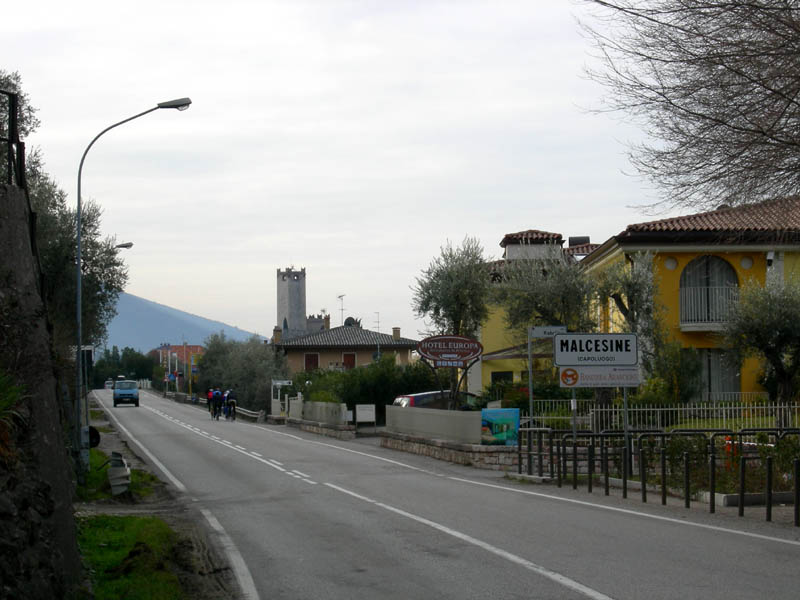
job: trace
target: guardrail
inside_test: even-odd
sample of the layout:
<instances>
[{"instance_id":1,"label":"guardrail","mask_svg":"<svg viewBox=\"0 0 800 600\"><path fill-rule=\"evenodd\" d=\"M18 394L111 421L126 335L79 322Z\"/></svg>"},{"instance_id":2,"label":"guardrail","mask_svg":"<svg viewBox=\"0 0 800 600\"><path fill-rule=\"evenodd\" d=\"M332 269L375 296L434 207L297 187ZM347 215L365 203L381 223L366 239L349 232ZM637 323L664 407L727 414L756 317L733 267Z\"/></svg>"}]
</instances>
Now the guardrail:
<instances>
[{"instance_id":1,"label":"guardrail","mask_svg":"<svg viewBox=\"0 0 800 600\"><path fill-rule=\"evenodd\" d=\"M240 416L249 419L253 421L257 421L263 411L254 411L243 408L237 405L236 412L237 416ZM208 403L206 398L197 397L197 404L201 404L207 406Z\"/></svg>"}]
</instances>

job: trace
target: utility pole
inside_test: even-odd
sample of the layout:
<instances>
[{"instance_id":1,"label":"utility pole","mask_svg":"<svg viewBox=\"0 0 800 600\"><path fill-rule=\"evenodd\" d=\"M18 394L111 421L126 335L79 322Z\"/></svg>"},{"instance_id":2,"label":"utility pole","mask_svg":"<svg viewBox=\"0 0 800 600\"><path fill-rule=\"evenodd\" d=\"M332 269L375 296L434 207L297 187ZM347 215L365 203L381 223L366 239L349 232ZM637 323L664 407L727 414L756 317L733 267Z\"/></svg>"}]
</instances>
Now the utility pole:
<instances>
[{"instance_id":1,"label":"utility pole","mask_svg":"<svg viewBox=\"0 0 800 600\"><path fill-rule=\"evenodd\" d=\"M345 297L345 293L337 296L340 302L341 326L342 325L344 324L344 316L343 318L344 313L343 298Z\"/></svg>"},{"instance_id":2,"label":"utility pole","mask_svg":"<svg viewBox=\"0 0 800 600\"><path fill-rule=\"evenodd\" d=\"M377 310L375 313L377 318L376 325L377 323L377 334L378 332L377 341L377 359L380 360L380 314Z\"/></svg>"}]
</instances>

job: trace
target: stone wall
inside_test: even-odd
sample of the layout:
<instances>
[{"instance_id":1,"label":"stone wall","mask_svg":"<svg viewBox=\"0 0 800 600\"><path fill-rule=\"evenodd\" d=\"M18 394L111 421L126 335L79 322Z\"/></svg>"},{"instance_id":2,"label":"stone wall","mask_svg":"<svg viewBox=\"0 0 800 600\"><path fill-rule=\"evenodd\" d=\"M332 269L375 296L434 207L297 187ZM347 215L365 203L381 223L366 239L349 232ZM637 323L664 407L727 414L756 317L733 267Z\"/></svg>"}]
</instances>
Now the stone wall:
<instances>
[{"instance_id":1,"label":"stone wall","mask_svg":"<svg viewBox=\"0 0 800 600\"><path fill-rule=\"evenodd\" d=\"M296 427L302 430L317 434L344 440L351 440L356 438L356 431L354 425L333 425L325 423L304 420L290 417L286 419L286 425Z\"/></svg>"},{"instance_id":2,"label":"stone wall","mask_svg":"<svg viewBox=\"0 0 800 600\"><path fill-rule=\"evenodd\" d=\"M0 576L0 598L50 599L68 597L81 580L81 567L72 508L74 468L67 452L62 428L50 339L45 311L38 287L39 269L32 241L32 217L27 196L20 188L0 184L0 283L0 366L24 385L25 398L15 409L16 415L6 415L0 421Z\"/></svg>"},{"instance_id":3,"label":"stone wall","mask_svg":"<svg viewBox=\"0 0 800 600\"><path fill-rule=\"evenodd\" d=\"M516 471L518 456L516 446L485 446L474 444L465 444L443 440L429 439L417 436L384 431L380 433L382 447L422 455L449 462L485 469L508 471L512 469Z\"/></svg>"}]
</instances>

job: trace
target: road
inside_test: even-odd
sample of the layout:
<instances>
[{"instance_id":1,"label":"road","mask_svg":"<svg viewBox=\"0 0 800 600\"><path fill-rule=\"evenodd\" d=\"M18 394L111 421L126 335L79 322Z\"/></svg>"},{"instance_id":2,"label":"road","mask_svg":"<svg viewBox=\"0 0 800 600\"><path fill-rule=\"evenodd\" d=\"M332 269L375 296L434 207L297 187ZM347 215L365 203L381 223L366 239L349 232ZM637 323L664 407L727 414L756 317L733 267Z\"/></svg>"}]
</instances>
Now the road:
<instances>
[{"instance_id":1,"label":"road","mask_svg":"<svg viewBox=\"0 0 800 600\"><path fill-rule=\"evenodd\" d=\"M562 488L516 483L498 474L380 448L374 439L339 441L281 426L212 420L203 408L175 403L143 390L139 407L123 405L113 409L109 390L95 392L122 432L180 492L185 493L223 537L246 598L404 599L415 598L569 599L782 598L797 597L800 586L800 532L796 527L709 515L675 506L663 507Z\"/></svg>"}]
</instances>

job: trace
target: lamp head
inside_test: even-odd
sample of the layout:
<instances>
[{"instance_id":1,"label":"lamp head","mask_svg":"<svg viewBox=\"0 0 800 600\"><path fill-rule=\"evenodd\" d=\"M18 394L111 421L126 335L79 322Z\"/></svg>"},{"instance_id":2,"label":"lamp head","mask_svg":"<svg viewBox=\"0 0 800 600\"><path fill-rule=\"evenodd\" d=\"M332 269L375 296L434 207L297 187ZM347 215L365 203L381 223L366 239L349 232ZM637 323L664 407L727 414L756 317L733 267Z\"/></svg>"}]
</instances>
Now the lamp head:
<instances>
[{"instance_id":1,"label":"lamp head","mask_svg":"<svg viewBox=\"0 0 800 600\"><path fill-rule=\"evenodd\" d=\"M181 111L188 109L192 102L190 98L182 98L158 103L157 107L160 109L172 108L177 109Z\"/></svg>"},{"instance_id":2,"label":"lamp head","mask_svg":"<svg viewBox=\"0 0 800 600\"><path fill-rule=\"evenodd\" d=\"M116 245L115 248L129 249L132 248L133 244L132 242L127 242Z\"/></svg>"}]
</instances>

